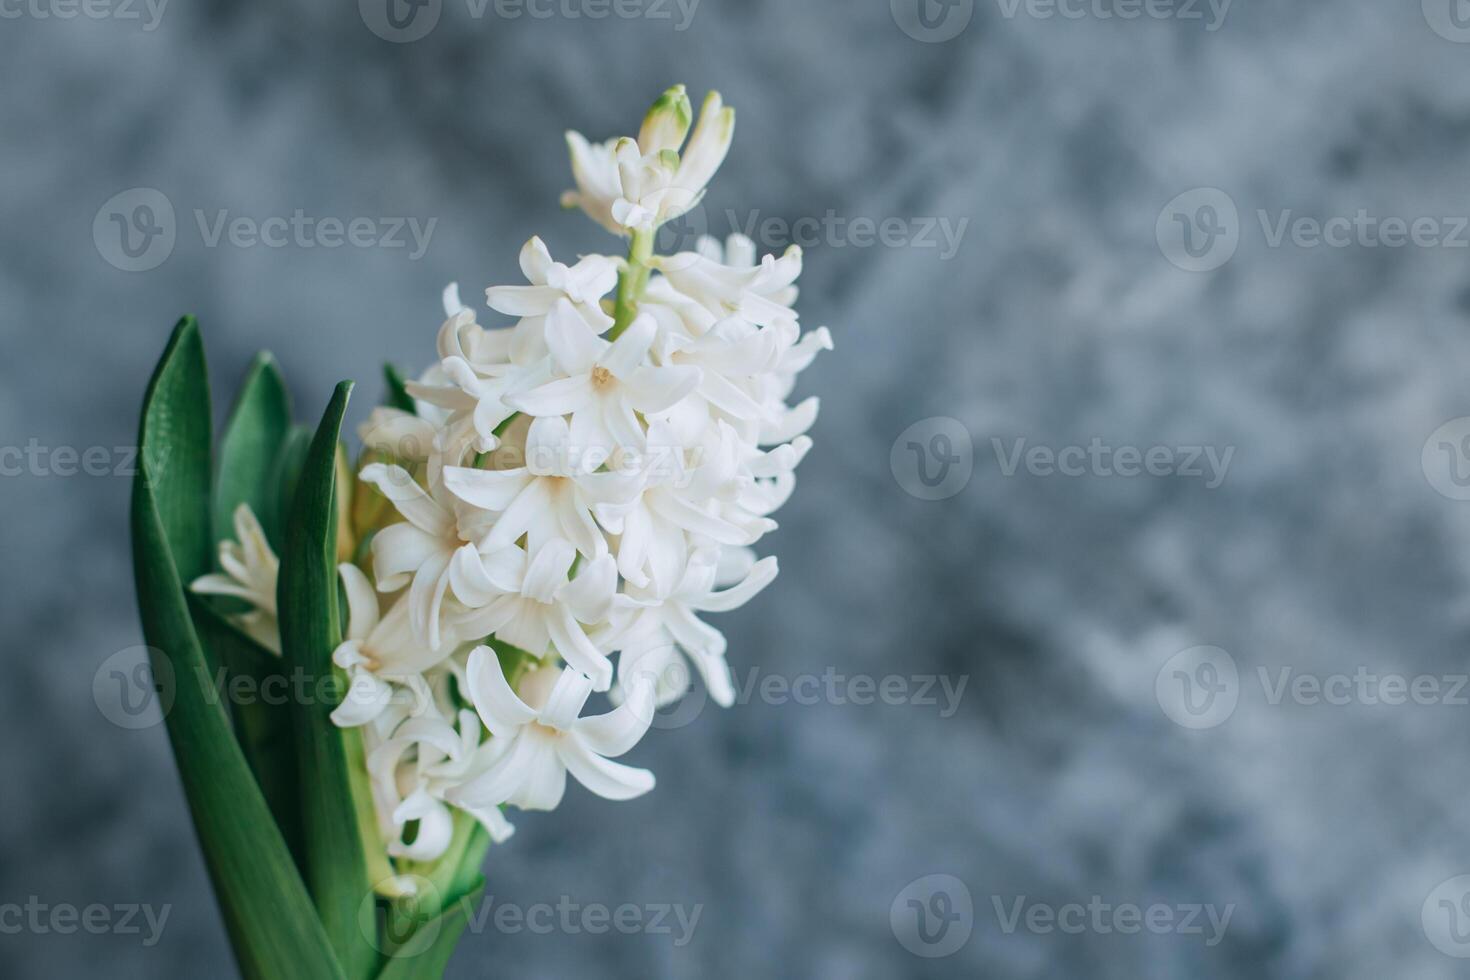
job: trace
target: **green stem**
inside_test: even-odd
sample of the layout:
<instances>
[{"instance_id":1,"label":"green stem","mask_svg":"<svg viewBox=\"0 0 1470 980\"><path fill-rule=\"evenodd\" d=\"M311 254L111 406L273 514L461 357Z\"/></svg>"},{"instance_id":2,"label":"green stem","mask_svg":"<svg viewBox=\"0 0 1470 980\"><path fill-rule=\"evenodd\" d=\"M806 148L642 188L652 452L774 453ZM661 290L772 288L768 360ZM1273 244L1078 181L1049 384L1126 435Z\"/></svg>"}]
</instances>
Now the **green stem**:
<instances>
[{"instance_id":1,"label":"green stem","mask_svg":"<svg viewBox=\"0 0 1470 980\"><path fill-rule=\"evenodd\" d=\"M654 233L652 229L634 231L625 268L620 274L614 312L615 323L608 334L608 340L616 340L637 317L639 303L647 286L651 270L648 264L652 256Z\"/></svg>"}]
</instances>

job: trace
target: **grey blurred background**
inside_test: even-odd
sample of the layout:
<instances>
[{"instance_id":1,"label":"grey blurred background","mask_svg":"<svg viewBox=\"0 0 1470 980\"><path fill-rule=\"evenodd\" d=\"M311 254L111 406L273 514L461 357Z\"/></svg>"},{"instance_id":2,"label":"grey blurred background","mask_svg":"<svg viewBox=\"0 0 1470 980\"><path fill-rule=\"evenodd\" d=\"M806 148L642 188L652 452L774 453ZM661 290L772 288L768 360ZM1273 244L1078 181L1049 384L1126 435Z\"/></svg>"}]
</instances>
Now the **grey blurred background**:
<instances>
[{"instance_id":1,"label":"grey blurred background","mask_svg":"<svg viewBox=\"0 0 1470 980\"><path fill-rule=\"evenodd\" d=\"M740 112L735 145L698 221L716 233L755 219L762 248L807 245L801 315L837 338L800 387L823 400L815 447L769 545L784 566L776 587L721 621L748 704L671 719L630 757L659 774L654 794L614 806L574 787L556 813L517 815L518 834L488 859L491 905L637 906L649 927L632 934L486 929L463 940L451 977L1445 978L1464 975L1470 935L1466 696L1470 530L1470 232L1470 6L1458 0L1239 0L1234 4L993 0L806 2L548 0L533 7L435 0L388 23L384 0L249 3L0 2L0 405L1 479L0 975L202 978L234 970L161 727L121 730L99 712L91 682L106 658L140 643L129 565L125 476L66 475L68 446L122 469L146 379L178 314L200 316L221 416L250 357L263 347L279 355L303 420L317 418L335 380L356 377L355 421L380 397L382 360L420 369L431 357L442 285L516 283L516 250L534 232L560 257L616 244L556 198L569 184L562 129L600 138L634 130L646 104L672 81L720 91ZM221 213L258 222L298 211L314 219L434 221L426 246L271 247L207 240ZM62 933L47 909L168 907L164 928ZM111 214L142 221L161 195L173 212L174 242L128 257ZM1327 704L1309 686L1355 675L1432 683L1438 693L1400 705L1371 679ZM833 674L837 697L762 696L760 685ZM898 703L865 703L857 677L904 687ZM700 915L691 932L647 912L661 905ZM1130 446L1154 471L1123 476ZM1330 244L1297 219L1338 223ZM965 685L952 712L939 682Z\"/></svg>"}]
</instances>

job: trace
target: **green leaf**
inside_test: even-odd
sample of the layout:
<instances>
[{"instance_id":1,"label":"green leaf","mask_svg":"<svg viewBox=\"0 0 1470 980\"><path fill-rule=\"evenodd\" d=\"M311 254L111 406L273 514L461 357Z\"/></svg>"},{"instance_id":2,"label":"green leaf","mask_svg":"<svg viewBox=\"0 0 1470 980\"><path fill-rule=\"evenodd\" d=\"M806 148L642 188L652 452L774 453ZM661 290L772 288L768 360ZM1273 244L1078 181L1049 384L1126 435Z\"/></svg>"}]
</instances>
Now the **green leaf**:
<instances>
[{"instance_id":1,"label":"green leaf","mask_svg":"<svg viewBox=\"0 0 1470 980\"><path fill-rule=\"evenodd\" d=\"M272 480L274 463L291 427L291 412L289 395L275 361L269 353L263 351L255 359L246 375L221 440L219 468L215 494L215 541L233 538L233 513L244 502L261 521L268 540L276 550L280 550L282 529L272 497L275 491Z\"/></svg>"},{"instance_id":2,"label":"green leaf","mask_svg":"<svg viewBox=\"0 0 1470 980\"><path fill-rule=\"evenodd\" d=\"M288 699L291 689L279 658L227 620L197 596L189 596L195 624L207 648L213 651L218 662L216 688L229 708L236 737L298 867L303 867L297 770Z\"/></svg>"},{"instance_id":3,"label":"green leaf","mask_svg":"<svg viewBox=\"0 0 1470 980\"><path fill-rule=\"evenodd\" d=\"M281 444L271 469L268 483L272 490L267 501L267 514L261 517L263 522L269 521L284 532L289 516L297 484L313 435L311 428L304 425L292 425Z\"/></svg>"},{"instance_id":4,"label":"green leaf","mask_svg":"<svg viewBox=\"0 0 1470 980\"><path fill-rule=\"evenodd\" d=\"M378 975L378 980L440 980L445 969L469 920L470 914L478 905L483 895L485 884L484 878L479 876L468 893L460 895L446 904L442 913L419 926L417 932L420 941L410 940L404 948L390 958Z\"/></svg>"},{"instance_id":5,"label":"green leaf","mask_svg":"<svg viewBox=\"0 0 1470 980\"><path fill-rule=\"evenodd\" d=\"M210 568L210 522L211 414L203 350L196 322L187 316L178 324L149 385L139 428L140 466L133 485L131 512L135 578L143 630L158 669L166 662L177 682L166 725L201 847L242 974L253 980L343 978L308 894L233 733L224 708L212 695L205 655L192 622L184 590L187 583Z\"/></svg>"},{"instance_id":6,"label":"green leaf","mask_svg":"<svg viewBox=\"0 0 1470 980\"><path fill-rule=\"evenodd\" d=\"M397 367L391 364L385 364L383 369L386 384L385 403L389 406L412 414L416 413L416 406L413 399L407 391L405 379Z\"/></svg>"},{"instance_id":7,"label":"green leaf","mask_svg":"<svg viewBox=\"0 0 1470 980\"><path fill-rule=\"evenodd\" d=\"M348 979L373 976L378 955L362 931L357 917L363 901L372 894L358 812L353 795L357 731L340 729L329 719L342 685L330 657L341 640L336 563L336 461L339 433L352 383L339 384L311 443L297 481L281 561L277 600L286 670L310 696L292 698L306 860L306 880L328 936Z\"/></svg>"}]
</instances>

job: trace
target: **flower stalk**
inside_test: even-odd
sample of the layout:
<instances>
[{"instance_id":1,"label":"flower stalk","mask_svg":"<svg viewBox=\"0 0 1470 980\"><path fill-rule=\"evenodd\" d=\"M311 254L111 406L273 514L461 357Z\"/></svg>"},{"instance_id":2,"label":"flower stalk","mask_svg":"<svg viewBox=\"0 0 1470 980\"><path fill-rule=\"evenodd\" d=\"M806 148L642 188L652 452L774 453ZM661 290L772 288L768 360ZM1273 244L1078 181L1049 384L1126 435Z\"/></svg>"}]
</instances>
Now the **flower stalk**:
<instances>
[{"instance_id":1,"label":"flower stalk","mask_svg":"<svg viewBox=\"0 0 1470 980\"><path fill-rule=\"evenodd\" d=\"M268 356L256 362L227 425L214 482L202 346L192 320L178 327L145 403L134 517L139 602L148 639L180 684L168 728L242 971L249 978L401 979L438 977L485 885L480 870L489 847L514 834L508 814L555 809L571 782L609 801L631 801L654 790L654 773L621 761L651 728L656 710L686 694L691 667L722 707L735 701L724 635L702 617L742 607L776 578L777 558L754 551L793 489L818 402L787 402L799 374L832 340L825 327L803 332L794 307L801 251L763 256L741 235L671 257L654 254L657 228L697 205L731 145L735 113L711 92L696 121L685 88L674 85L647 112L637 135L594 144L568 133L576 189L563 199L628 241L626 257L588 255L565 265L536 237L519 254L526 284L489 287L485 305L514 322L485 327L449 286L433 364L412 380L386 368L387 398L363 426L355 473L339 432L352 384L340 384L317 427L294 424L284 383ZM216 665L263 685L307 679L281 710L197 701ZM595 693L607 693L610 711L586 711Z\"/></svg>"},{"instance_id":2,"label":"flower stalk","mask_svg":"<svg viewBox=\"0 0 1470 980\"><path fill-rule=\"evenodd\" d=\"M632 323L637 316L639 304L647 287L651 271L649 263L653 251L654 231L647 229L635 229L632 233L626 263L619 276L614 313L614 323L607 335L610 340L617 340Z\"/></svg>"}]
</instances>

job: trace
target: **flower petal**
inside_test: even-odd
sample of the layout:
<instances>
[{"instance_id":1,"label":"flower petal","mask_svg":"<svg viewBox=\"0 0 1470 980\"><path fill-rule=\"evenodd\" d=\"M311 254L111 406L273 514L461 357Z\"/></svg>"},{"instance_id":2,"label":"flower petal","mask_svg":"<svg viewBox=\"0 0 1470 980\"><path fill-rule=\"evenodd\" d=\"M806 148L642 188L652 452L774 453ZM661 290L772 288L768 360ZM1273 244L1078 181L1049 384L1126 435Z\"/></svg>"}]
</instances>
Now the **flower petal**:
<instances>
[{"instance_id":1,"label":"flower petal","mask_svg":"<svg viewBox=\"0 0 1470 980\"><path fill-rule=\"evenodd\" d=\"M557 538L548 542L533 556L527 569L522 587L522 594L543 603L553 603L556 590L567 581L567 575L576 557L575 548L567 541Z\"/></svg>"},{"instance_id":2,"label":"flower petal","mask_svg":"<svg viewBox=\"0 0 1470 980\"><path fill-rule=\"evenodd\" d=\"M520 728L536 719L537 712L524 703L514 692L505 676L497 654L488 647L478 646L471 652L467 666L469 694L480 719L492 736L505 738L514 734Z\"/></svg>"},{"instance_id":3,"label":"flower petal","mask_svg":"<svg viewBox=\"0 0 1470 980\"><path fill-rule=\"evenodd\" d=\"M721 592L710 592L686 602L691 608L712 612L723 612L738 608L746 603L774 580L778 572L778 563L775 556L768 556L756 562L744 579L737 584Z\"/></svg>"},{"instance_id":4,"label":"flower petal","mask_svg":"<svg viewBox=\"0 0 1470 980\"><path fill-rule=\"evenodd\" d=\"M577 739L593 752L601 756L614 757L624 754L639 742L651 726L655 712L652 678L639 676L628 685L623 703L611 711L601 715L581 719L577 722L574 732Z\"/></svg>"},{"instance_id":5,"label":"flower petal","mask_svg":"<svg viewBox=\"0 0 1470 980\"><path fill-rule=\"evenodd\" d=\"M651 315L641 313L617 339L604 349L596 359L596 363L605 368L615 377L625 380L644 362L657 332L657 323Z\"/></svg>"},{"instance_id":6,"label":"flower petal","mask_svg":"<svg viewBox=\"0 0 1470 980\"><path fill-rule=\"evenodd\" d=\"M557 303L548 315L546 321L546 342L556 365L564 374L577 375L588 373L610 345L598 336L578 313L572 303L564 299Z\"/></svg>"},{"instance_id":7,"label":"flower petal","mask_svg":"<svg viewBox=\"0 0 1470 980\"><path fill-rule=\"evenodd\" d=\"M567 667L560 672L537 717L538 723L560 731L570 731L575 724L592 691L593 685L592 680L580 671Z\"/></svg>"},{"instance_id":8,"label":"flower petal","mask_svg":"<svg viewBox=\"0 0 1470 980\"><path fill-rule=\"evenodd\" d=\"M592 397L592 385L589 375L580 375L572 377L561 378L525 390L505 395L504 402L516 410L535 416L558 416L575 412L588 404Z\"/></svg>"},{"instance_id":9,"label":"flower petal","mask_svg":"<svg viewBox=\"0 0 1470 980\"><path fill-rule=\"evenodd\" d=\"M667 410L701 385L705 374L697 367L676 365L665 367L646 366L637 369L623 382L628 401L635 410L647 414L662 412Z\"/></svg>"},{"instance_id":10,"label":"flower petal","mask_svg":"<svg viewBox=\"0 0 1470 980\"><path fill-rule=\"evenodd\" d=\"M652 772L610 761L593 752L574 737L562 741L558 746L558 754L567 771L591 792L600 797L615 801L629 800L645 794L654 788L656 780Z\"/></svg>"},{"instance_id":11,"label":"flower petal","mask_svg":"<svg viewBox=\"0 0 1470 980\"><path fill-rule=\"evenodd\" d=\"M443 477L445 488L456 497L470 505L494 512L503 512L517 494L524 488L530 477L525 469L499 470L483 470L464 467L450 466L443 469Z\"/></svg>"},{"instance_id":12,"label":"flower petal","mask_svg":"<svg viewBox=\"0 0 1470 980\"><path fill-rule=\"evenodd\" d=\"M503 286L491 287L486 290L487 305L499 312L507 315L521 317L546 315L558 301L564 298L560 290L545 286L533 285L531 286Z\"/></svg>"},{"instance_id":13,"label":"flower petal","mask_svg":"<svg viewBox=\"0 0 1470 980\"><path fill-rule=\"evenodd\" d=\"M440 537L430 535L409 523L403 522L386 527L373 536L370 547L373 558L373 577L380 592L396 591L407 583L410 576L432 557L443 550L444 542Z\"/></svg>"},{"instance_id":14,"label":"flower petal","mask_svg":"<svg viewBox=\"0 0 1470 980\"><path fill-rule=\"evenodd\" d=\"M356 566L350 563L341 563L339 570L347 603L348 613L345 634L346 639L363 640L377 624L379 617L379 606L375 592L366 575Z\"/></svg>"},{"instance_id":15,"label":"flower petal","mask_svg":"<svg viewBox=\"0 0 1470 980\"><path fill-rule=\"evenodd\" d=\"M407 521L427 533L441 536L447 534L453 527L453 519L414 479L407 470L394 464L373 463L363 468L359 476L362 481L374 484Z\"/></svg>"}]
</instances>

